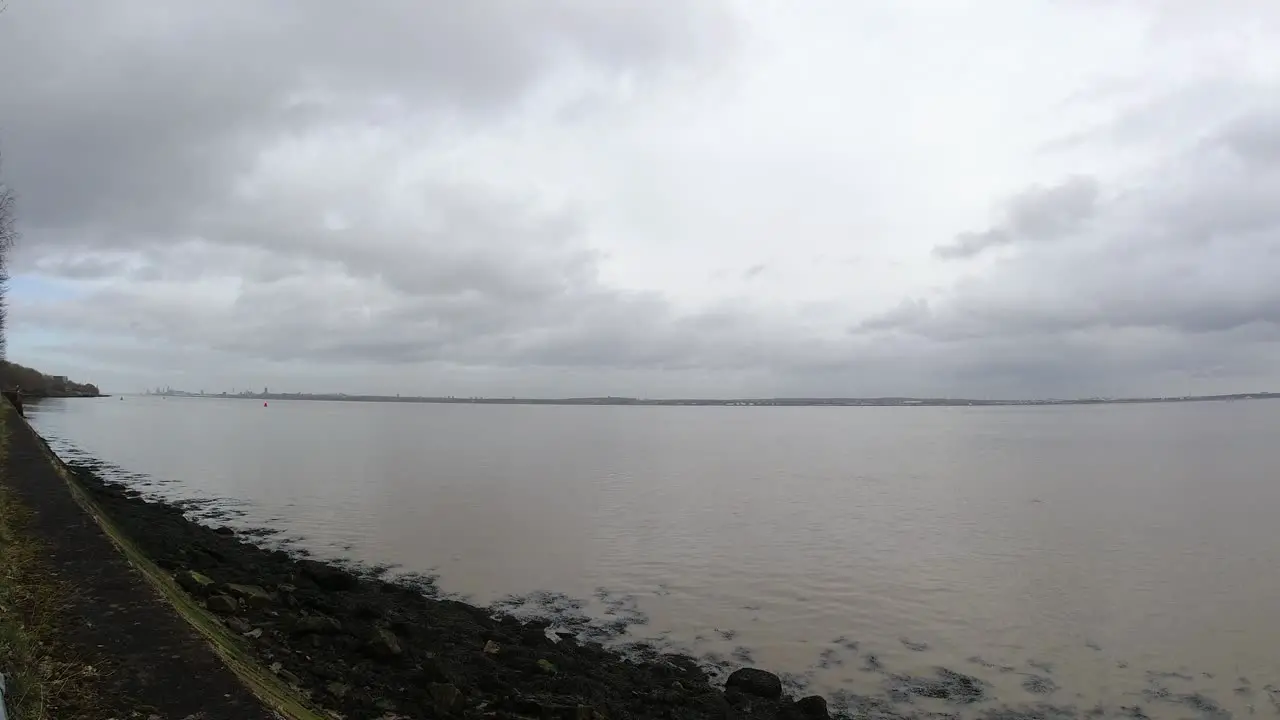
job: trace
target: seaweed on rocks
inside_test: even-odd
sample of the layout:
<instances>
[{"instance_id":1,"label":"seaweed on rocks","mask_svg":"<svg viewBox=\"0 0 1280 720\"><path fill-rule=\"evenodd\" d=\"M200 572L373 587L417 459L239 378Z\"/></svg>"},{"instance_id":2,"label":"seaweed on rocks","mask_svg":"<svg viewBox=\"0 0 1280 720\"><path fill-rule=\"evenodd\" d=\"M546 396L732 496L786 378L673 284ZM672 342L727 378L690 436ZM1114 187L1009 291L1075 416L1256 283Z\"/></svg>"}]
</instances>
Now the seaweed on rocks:
<instances>
[{"instance_id":1,"label":"seaweed on rocks","mask_svg":"<svg viewBox=\"0 0 1280 720\"><path fill-rule=\"evenodd\" d=\"M1069 706L1058 706L1042 703L1026 706L1010 707L1009 706L986 710L979 715L980 720L1075 720L1078 714L1074 708Z\"/></svg>"},{"instance_id":2,"label":"seaweed on rocks","mask_svg":"<svg viewBox=\"0 0 1280 720\"><path fill-rule=\"evenodd\" d=\"M1027 674L1022 683L1022 687L1029 693L1040 695L1044 695L1051 694L1058 690L1057 684L1051 679L1047 677L1033 674Z\"/></svg>"},{"instance_id":3,"label":"seaweed on rocks","mask_svg":"<svg viewBox=\"0 0 1280 720\"><path fill-rule=\"evenodd\" d=\"M904 647L914 652L923 652L929 650L930 646L928 643L915 641L905 637L902 637L898 639Z\"/></svg>"},{"instance_id":4,"label":"seaweed on rocks","mask_svg":"<svg viewBox=\"0 0 1280 720\"><path fill-rule=\"evenodd\" d=\"M833 648L826 648L820 653L819 662L819 667L825 669L844 665L844 659L840 657L839 652Z\"/></svg>"},{"instance_id":5,"label":"seaweed on rocks","mask_svg":"<svg viewBox=\"0 0 1280 720\"><path fill-rule=\"evenodd\" d=\"M807 691L812 685L814 681L814 674L812 670L802 673L783 672L780 676L784 691L790 694L798 695Z\"/></svg>"},{"instance_id":6,"label":"seaweed on rocks","mask_svg":"<svg viewBox=\"0 0 1280 720\"><path fill-rule=\"evenodd\" d=\"M905 702L917 697L939 699L958 704L970 704L986 698L985 684L979 679L944 668L937 668L933 678L905 675L891 675L888 680L888 692L892 699Z\"/></svg>"},{"instance_id":7,"label":"seaweed on rocks","mask_svg":"<svg viewBox=\"0 0 1280 720\"><path fill-rule=\"evenodd\" d=\"M860 643L857 641L851 639L844 635L841 635L831 640L831 644L839 645L845 649L855 653L859 651Z\"/></svg>"}]
</instances>

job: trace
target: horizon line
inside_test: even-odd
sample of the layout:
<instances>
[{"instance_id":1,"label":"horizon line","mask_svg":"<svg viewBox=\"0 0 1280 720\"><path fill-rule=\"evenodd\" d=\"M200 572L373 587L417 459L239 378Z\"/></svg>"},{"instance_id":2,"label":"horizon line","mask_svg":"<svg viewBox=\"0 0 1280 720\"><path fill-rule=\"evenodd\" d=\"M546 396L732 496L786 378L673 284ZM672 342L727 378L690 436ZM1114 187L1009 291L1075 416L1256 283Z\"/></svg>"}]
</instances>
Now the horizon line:
<instances>
[{"instance_id":1,"label":"horizon line","mask_svg":"<svg viewBox=\"0 0 1280 720\"><path fill-rule=\"evenodd\" d=\"M593 395L542 397L530 396L486 396L357 394L341 392L275 392L233 391L209 393L165 388L159 392L149 389L137 394L147 396L172 396L181 397L283 399L357 401L389 401L452 404L484 403L493 404L665 404L669 405L682 404L728 405L741 403L806 405L835 404L1079 404L1153 402L1183 402L1240 399L1262 399L1280 397L1280 392L1266 391L1188 395L1123 396L1095 396L1068 398L1047 397L1018 399L939 396L884 395L880 396L770 396L710 397L659 397L653 398L613 395Z\"/></svg>"}]
</instances>

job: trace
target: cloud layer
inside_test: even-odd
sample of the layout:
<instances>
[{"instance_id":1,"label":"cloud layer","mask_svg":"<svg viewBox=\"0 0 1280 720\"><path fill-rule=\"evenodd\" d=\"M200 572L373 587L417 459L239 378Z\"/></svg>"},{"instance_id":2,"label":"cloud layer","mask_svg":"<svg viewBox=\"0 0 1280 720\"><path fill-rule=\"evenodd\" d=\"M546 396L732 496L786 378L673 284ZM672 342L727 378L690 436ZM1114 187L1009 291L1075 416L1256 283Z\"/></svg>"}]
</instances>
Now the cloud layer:
<instances>
[{"instance_id":1,"label":"cloud layer","mask_svg":"<svg viewBox=\"0 0 1280 720\"><path fill-rule=\"evenodd\" d=\"M1262 1L1203 17L1199 4L991 3L971 12L913 10L888 2L803 10L772 3L547 2L537 6L499 0L431 6L391 1L357 14L336 3L126 3L15 2L0 20L0 90L0 143L6 180L20 191L23 243L13 260L12 358L123 390L164 383L199 389L271 385L280 389L459 394L797 395L927 394L1024 396L1209 392L1280 386L1280 104L1279 9ZM1101 28L1094 51L1070 41L1070 29Z\"/></svg>"}]
</instances>

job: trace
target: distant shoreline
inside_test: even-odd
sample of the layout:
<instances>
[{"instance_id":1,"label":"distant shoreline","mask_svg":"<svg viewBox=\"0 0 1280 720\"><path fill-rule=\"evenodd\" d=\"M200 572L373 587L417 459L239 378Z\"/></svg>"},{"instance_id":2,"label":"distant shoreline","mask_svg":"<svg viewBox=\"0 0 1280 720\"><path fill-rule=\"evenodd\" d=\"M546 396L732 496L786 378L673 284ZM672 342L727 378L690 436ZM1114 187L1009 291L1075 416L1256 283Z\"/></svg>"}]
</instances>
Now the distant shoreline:
<instances>
[{"instance_id":1,"label":"distant shoreline","mask_svg":"<svg viewBox=\"0 0 1280 720\"><path fill-rule=\"evenodd\" d=\"M310 400L317 401L452 404L598 406L700 406L807 407L962 407L1133 404L1279 399L1280 393L1268 392L1215 395L1159 397L1012 400L896 397L866 398L755 398L733 399L646 399L615 397L560 398L482 398L322 394L243 393L235 394L209 394L170 391L157 393L149 392L144 396L260 400Z\"/></svg>"}]
</instances>

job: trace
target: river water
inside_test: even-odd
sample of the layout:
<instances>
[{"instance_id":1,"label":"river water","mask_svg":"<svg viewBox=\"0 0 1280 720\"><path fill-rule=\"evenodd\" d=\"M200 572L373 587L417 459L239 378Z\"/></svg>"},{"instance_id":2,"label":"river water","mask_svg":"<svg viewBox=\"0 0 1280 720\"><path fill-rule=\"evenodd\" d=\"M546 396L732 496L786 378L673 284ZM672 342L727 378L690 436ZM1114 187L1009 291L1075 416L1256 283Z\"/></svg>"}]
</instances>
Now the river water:
<instances>
[{"instance_id":1,"label":"river water","mask_svg":"<svg viewBox=\"0 0 1280 720\"><path fill-rule=\"evenodd\" d=\"M628 635L717 662L765 666L818 693L884 694L892 675L929 675L942 666L987 682L999 705L1050 704L1059 709L1175 718L1280 712L1280 640L1280 402L1252 401L1148 405L969 408L559 407L261 401L141 397L46 401L29 409L34 425L64 454L86 453L122 468L121 479L170 500L206 499L235 512L231 524L277 530L274 541L324 557L439 574L441 587L482 603L543 590L583 599L587 613L636 621Z\"/></svg>"}]
</instances>

